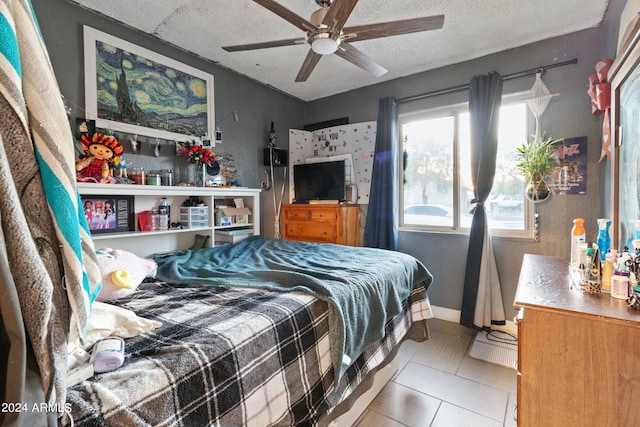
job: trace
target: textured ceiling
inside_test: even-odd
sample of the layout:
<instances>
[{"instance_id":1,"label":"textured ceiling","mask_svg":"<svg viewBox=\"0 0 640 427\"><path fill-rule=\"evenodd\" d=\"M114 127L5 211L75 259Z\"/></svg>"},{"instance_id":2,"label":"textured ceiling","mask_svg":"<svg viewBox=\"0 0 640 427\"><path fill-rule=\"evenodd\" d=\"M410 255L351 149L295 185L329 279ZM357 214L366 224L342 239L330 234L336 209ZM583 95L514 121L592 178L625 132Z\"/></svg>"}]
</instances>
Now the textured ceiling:
<instances>
[{"instance_id":1,"label":"textured ceiling","mask_svg":"<svg viewBox=\"0 0 640 427\"><path fill-rule=\"evenodd\" d=\"M608 0L360 0L346 22L350 26L445 14L444 25L440 30L356 42L352 44L390 71L377 78L335 55L324 55L306 83L293 82L310 46L306 44L232 53L224 51L221 46L263 42L301 37L305 34L298 28L251 0L68 0L149 34L300 99L308 101L393 79L491 54L537 41L598 26L604 17ZM318 7L314 0L277 0L280 4L307 20Z\"/></svg>"}]
</instances>

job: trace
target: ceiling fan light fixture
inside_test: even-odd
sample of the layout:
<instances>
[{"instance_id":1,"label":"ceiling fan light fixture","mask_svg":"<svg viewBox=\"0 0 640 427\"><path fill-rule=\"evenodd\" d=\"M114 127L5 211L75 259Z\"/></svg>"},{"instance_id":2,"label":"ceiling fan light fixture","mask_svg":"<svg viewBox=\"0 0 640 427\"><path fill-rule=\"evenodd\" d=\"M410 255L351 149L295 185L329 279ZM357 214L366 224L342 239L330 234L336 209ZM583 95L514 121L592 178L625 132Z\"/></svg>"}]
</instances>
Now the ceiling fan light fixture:
<instances>
[{"instance_id":1,"label":"ceiling fan light fixture","mask_svg":"<svg viewBox=\"0 0 640 427\"><path fill-rule=\"evenodd\" d=\"M330 33L320 33L312 36L310 41L312 50L316 53L321 55L332 54L337 50L340 43L340 39L332 37Z\"/></svg>"}]
</instances>

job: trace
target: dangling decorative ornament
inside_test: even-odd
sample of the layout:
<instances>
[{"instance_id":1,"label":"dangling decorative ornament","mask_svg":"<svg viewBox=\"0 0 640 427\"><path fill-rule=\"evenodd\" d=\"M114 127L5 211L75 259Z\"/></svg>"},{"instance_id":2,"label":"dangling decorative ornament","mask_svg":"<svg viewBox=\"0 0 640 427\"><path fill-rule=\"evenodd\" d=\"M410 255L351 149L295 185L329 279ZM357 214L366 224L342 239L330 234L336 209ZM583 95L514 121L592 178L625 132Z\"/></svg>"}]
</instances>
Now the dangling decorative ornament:
<instances>
[{"instance_id":1,"label":"dangling decorative ornament","mask_svg":"<svg viewBox=\"0 0 640 427\"><path fill-rule=\"evenodd\" d=\"M606 158L610 157L611 153L610 149L611 143L610 121L609 112L611 105L611 84L607 81L608 77L608 72L613 62L611 59L603 59L596 64L594 73L589 76L589 86L587 92L591 99L592 110L594 115L603 115L602 149L600 158L596 164L599 164Z\"/></svg>"},{"instance_id":2,"label":"dangling decorative ornament","mask_svg":"<svg viewBox=\"0 0 640 427\"><path fill-rule=\"evenodd\" d=\"M534 116L536 125L535 132L535 143L540 142L540 135L539 120L552 98L559 95L559 93L551 93L544 83L542 81L541 76L544 71L540 69L536 73L535 83L529 91L528 97L523 100L527 105Z\"/></svg>"}]
</instances>

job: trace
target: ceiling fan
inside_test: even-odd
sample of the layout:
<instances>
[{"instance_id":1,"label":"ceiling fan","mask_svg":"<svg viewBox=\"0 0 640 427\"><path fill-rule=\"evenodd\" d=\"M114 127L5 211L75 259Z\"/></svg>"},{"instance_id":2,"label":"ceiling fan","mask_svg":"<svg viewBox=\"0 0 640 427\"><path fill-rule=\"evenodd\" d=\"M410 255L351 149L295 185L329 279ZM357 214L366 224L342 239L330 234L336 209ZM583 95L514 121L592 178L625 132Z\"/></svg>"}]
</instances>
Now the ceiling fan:
<instances>
[{"instance_id":1,"label":"ceiling fan","mask_svg":"<svg viewBox=\"0 0 640 427\"><path fill-rule=\"evenodd\" d=\"M321 8L313 13L309 21L297 15L273 0L253 0L257 3L281 17L305 32L307 37L259 43L223 47L225 51L232 52L286 46L308 43L311 47L299 71L295 81L300 83L306 81L318 63L322 55L335 54L375 76L379 77L386 73L386 69L352 45L352 42L432 30L443 28L444 15L440 15L349 27L344 27L347 20L359 0L314 0Z\"/></svg>"}]
</instances>

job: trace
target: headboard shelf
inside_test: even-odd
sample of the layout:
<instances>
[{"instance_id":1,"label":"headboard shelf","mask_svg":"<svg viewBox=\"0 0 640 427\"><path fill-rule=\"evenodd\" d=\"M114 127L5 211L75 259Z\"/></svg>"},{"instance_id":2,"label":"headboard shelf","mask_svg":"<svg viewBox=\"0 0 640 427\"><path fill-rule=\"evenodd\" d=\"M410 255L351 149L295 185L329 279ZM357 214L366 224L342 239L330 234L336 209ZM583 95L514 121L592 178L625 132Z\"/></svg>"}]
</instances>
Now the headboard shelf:
<instances>
[{"instance_id":1,"label":"headboard shelf","mask_svg":"<svg viewBox=\"0 0 640 427\"><path fill-rule=\"evenodd\" d=\"M178 249L187 249L194 245L199 236L205 236L205 247L210 247L225 241L219 234L215 233L220 227L215 225L215 208L220 202L232 199L241 199L243 205L251 211L250 222L235 225L225 226L225 229L244 228L251 227L252 232L247 235L260 235L260 190L244 187L231 187L227 188L205 187L168 186L78 183L78 190L81 197L102 196L134 196L134 226L131 230L111 233L97 232L92 235L96 248L105 247L127 250L145 258L155 253L169 252ZM208 208L207 225L203 227L183 228L173 228L166 230L140 231L137 216L138 212L150 210L158 206L164 196L171 207L169 223L180 223L180 207L184 201L196 195Z\"/></svg>"}]
</instances>

